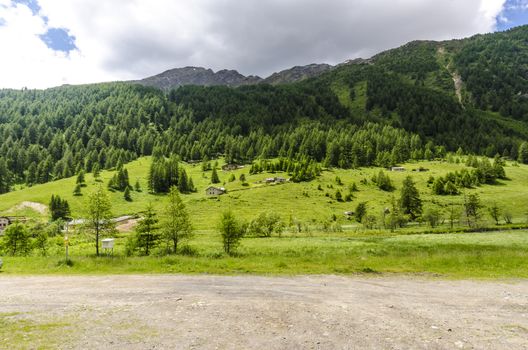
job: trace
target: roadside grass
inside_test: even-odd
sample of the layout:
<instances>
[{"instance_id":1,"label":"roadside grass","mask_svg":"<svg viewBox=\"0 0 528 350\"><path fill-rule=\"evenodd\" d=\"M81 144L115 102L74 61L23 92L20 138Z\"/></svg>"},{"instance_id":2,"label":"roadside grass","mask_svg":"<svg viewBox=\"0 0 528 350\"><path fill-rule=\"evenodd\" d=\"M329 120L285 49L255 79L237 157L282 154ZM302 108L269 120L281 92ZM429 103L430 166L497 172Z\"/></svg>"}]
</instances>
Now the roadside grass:
<instances>
[{"instance_id":1,"label":"roadside grass","mask_svg":"<svg viewBox=\"0 0 528 350\"><path fill-rule=\"evenodd\" d=\"M85 241L76 242L70 249L71 267L65 264L61 249L57 247L48 257L33 256L27 257L5 257L2 275L23 274L156 274L160 273L296 275L303 274L413 274L459 278L493 279L498 278L528 278L528 231L499 231L483 233L395 235L366 236L350 235L314 234L310 236L302 235L266 238L244 238L235 257L223 254L219 235L212 232L198 234L189 244L196 253L191 256L176 255L172 256L124 257L124 238L120 238L113 256L94 257L93 243Z\"/></svg>"},{"instance_id":2,"label":"roadside grass","mask_svg":"<svg viewBox=\"0 0 528 350\"><path fill-rule=\"evenodd\" d=\"M70 325L63 322L40 322L34 321L27 315L20 313L0 313L0 348L3 348L2 344L7 345L9 349L55 349L61 346L61 340L65 335L65 331Z\"/></svg>"}]
</instances>

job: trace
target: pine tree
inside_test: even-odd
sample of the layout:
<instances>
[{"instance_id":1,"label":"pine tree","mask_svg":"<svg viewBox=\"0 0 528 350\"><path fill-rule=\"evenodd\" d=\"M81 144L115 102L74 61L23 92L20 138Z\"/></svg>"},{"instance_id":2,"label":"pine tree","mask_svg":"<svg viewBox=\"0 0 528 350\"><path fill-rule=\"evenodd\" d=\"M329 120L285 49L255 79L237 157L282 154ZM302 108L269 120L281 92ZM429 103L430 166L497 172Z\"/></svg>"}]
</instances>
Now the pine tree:
<instances>
[{"instance_id":1,"label":"pine tree","mask_svg":"<svg viewBox=\"0 0 528 350\"><path fill-rule=\"evenodd\" d=\"M76 184L75 189L74 187L73 195L76 196L82 196L81 184Z\"/></svg>"},{"instance_id":2,"label":"pine tree","mask_svg":"<svg viewBox=\"0 0 528 350\"><path fill-rule=\"evenodd\" d=\"M92 170L93 176L96 181L99 181L100 175L100 165L97 163L95 163L92 168Z\"/></svg>"},{"instance_id":3,"label":"pine tree","mask_svg":"<svg viewBox=\"0 0 528 350\"><path fill-rule=\"evenodd\" d=\"M220 180L215 166L212 171L211 178L211 182L212 184L216 184L220 183Z\"/></svg>"},{"instance_id":4,"label":"pine tree","mask_svg":"<svg viewBox=\"0 0 528 350\"><path fill-rule=\"evenodd\" d=\"M130 187L126 187L125 191L124 192L124 199L127 201L131 202L132 200L131 194Z\"/></svg>"},{"instance_id":5,"label":"pine tree","mask_svg":"<svg viewBox=\"0 0 528 350\"><path fill-rule=\"evenodd\" d=\"M162 234L163 238L167 244L167 246L171 246L171 252L176 255L179 243L192 237L192 227L189 215L176 187L172 186L168 195L168 203L164 210L165 216L162 227Z\"/></svg>"},{"instance_id":6,"label":"pine tree","mask_svg":"<svg viewBox=\"0 0 528 350\"><path fill-rule=\"evenodd\" d=\"M419 193L413 181L411 176L407 176L403 182L403 186L402 186L399 204L404 214L409 215L412 220L414 220L422 214L422 204Z\"/></svg>"},{"instance_id":7,"label":"pine tree","mask_svg":"<svg viewBox=\"0 0 528 350\"><path fill-rule=\"evenodd\" d=\"M360 202L362 203L358 203L357 207L356 207L354 215L357 222L360 223L362 222L367 213L367 207L365 202Z\"/></svg>"},{"instance_id":8,"label":"pine tree","mask_svg":"<svg viewBox=\"0 0 528 350\"><path fill-rule=\"evenodd\" d=\"M518 159L519 163L526 164L528 164L528 144L527 142L523 142L520 146L518 152Z\"/></svg>"},{"instance_id":9,"label":"pine tree","mask_svg":"<svg viewBox=\"0 0 528 350\"><path fill-rule=\"evenodd\" d=\"M140 192L142 191L141 186L139 180L136 180L136 184L135 182L134 188L136 192Z\"/></svg>"},{"instance_id":10,"label":"pine tree","mask_svg":"<svg viewBox=\"0 0 528 350\"><path fill-rule=\"evenodd\" d=\"M85 186L85 174L84 170L81 169L78 174L76 182L77 185L81 186Z\"/></svg>"},{"instance_id":11,"label":"pine tree","mask_svg":"<svg viewBox=\"0 0 528 350\"><path fill-rule=\"evenodd\" d=\"M154 247L158 244L159 238L158 229L159 231L157 216L151 204L149 204L147 208L143 218L138 224L136 228L136 240L137 248L144 250L144 255L149 255Z\"/></svg>"}]
</instances>

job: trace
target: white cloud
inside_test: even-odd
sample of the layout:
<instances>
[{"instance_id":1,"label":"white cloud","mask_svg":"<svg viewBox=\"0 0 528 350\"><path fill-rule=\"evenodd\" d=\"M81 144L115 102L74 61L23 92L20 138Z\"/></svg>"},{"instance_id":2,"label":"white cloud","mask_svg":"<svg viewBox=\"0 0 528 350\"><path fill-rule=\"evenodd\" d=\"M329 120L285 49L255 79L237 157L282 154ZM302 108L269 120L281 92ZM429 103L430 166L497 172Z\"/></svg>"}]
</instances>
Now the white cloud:
<instances>
[{"instance_id":1,"label":"white cloud","mask_svg":"<svg viewBox=\"0 0 528 350\"><path fill-rule=\"evenodd\" d=\"M293 65L320 62L336 63L360 56L365 57L415 39L446 39L494 30L497 18L505 4L505 0L281 0L120 0L104 1L82 0L40 0L41 14L49 19L47 24L23 5L2 7L9 4L9 0L0 0L0 16L6 23L0 27L0 41L2 48L0 59L0 87L43 87L64 84L140 78L179 66L198 65L219 69L226 68L237 69L243 73L264 75ZM39 38L50 27L67 28L76 38L77 49L68 55L48 49Z\"/></svg>"}]
</instances>

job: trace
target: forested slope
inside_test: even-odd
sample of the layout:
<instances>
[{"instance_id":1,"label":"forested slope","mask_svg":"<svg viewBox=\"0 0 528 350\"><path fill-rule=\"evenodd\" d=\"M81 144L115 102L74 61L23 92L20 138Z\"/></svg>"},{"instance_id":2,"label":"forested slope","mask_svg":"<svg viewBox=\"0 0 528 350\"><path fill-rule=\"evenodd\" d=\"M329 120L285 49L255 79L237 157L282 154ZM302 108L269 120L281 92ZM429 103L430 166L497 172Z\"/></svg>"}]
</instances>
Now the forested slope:
<instances>
[{"instance_id":1,"label":"forested slope","mask_svg":"<svg viewBox=\"0 0 528 350\"><path fill-rule=\"evenodd\" d=\"M296 83L273 86L259 84L236 88L188 86L166 92L129 83L116 83L60 87L42 91L28 90L0 90L0 193L7 192L17 183L36 184L70 176L82 170L109 169L157 150L164 155L175 154L185 161L208 159L224 154L228 162L249 162L257 158L282 157L300 161L311 159L332 166L344 168L372 165L389 166L410 159L442 157L446 151L459 149L492 156L497 153L517 159L520 144L528 139L527 58L528 27L519 27L511 31L446 42L412 42L400 48L382 53L367 61L342 65L319 76ZM461 77L462 83L457 91L452 80Z\"/></svg>"}]
</instances>

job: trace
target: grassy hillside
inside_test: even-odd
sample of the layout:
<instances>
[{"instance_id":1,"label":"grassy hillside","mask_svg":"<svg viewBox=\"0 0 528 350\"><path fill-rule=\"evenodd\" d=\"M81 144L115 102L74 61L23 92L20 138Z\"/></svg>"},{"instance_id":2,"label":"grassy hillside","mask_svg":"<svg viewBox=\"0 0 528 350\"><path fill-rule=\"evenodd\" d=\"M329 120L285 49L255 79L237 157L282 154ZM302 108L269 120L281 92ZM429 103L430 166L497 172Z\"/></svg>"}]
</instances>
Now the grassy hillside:
<instances>
[{"instance_id":1,"label":"grassy hillside","mask_svg":"<svg viewBox=\"0 0 528 350\"><path fill-rule=\"evenodd\" d=\"M272 211L280 214L284 222L288 223L292 219L298 221L315 229L324 222L331 221L334 214L346 230L361 228L357 223L345 219L343 212L353 211L359 202L367 202L368 212L378 216L384 208L390 207L392 196L398 198L402 182L406 176L411 175L416 183L424 203L424 208L434 206L446 210L452 204L462 206L463 196L434 196L427 182L431 175L435 177L466 168L464 164L448 163L444 161L430 161L403 164L407 171L403 172L387 172L396 188L392 193L379 190L370 179L382 169L373 167L354 170L335 169L323 171L322 175L312 182L269 185L260 182L268 177L279 176L288 177L288 174L280 173L275 174L267 173L249 175L249 167L230 172L219 171L220 180L225 183L220 185L227 187L228 194L215 198L210 198L205 195L205 189L210 183L211 172L202 172L201 164L183 164L199 192L183 196L196 229L203 230L214 230L221 212L230 208L243 220L250 220L264 211ZM90 173L86 178L88 186L83 189L83 197L74 197L75 177L21 189L0 196L0 213L26 215L47 218L34 211L15 209L21 203L29 201L47 205L52 194L58 195L70 202L73 217L80 218L85 216L87 195L97 184ZM528 189L525 185L528 181L528 166L509 163L505 169L509 180L501 181L496 185L485 185L472 189L466 190L466 193L478 192L484 205L488 206L495 202L501 207L511 212L516 223L525 222L527 214L528 200ZM111 192L114 216L118 216L138 213L144 210L150 201L156 208L162 208L166 196L149 194L147 188L147 180L150 158L144 157L126 165L132 184L139 179L143 192L132 192L133 202L124 201L122 192ZM355 197L351 202L339 202L334 199L337 190L345 194L354 182L359 191L354 193ZM101 177L104 187L115 173L104 170ZM239 180L240 174L245 174L249 186L245 188ZM230 174L234 174L237 179L233 182L227 182ZM430 170L425 172L412 172L421 167ZM335 178L340 177L343 184L339 186ZM485 222L487 219L487 211L483 210Z\"/></svg>"},{"instance_id":2,"label":"grassy hillside","mask_svg":"<svg viewBox=\"0 0 528 350\"><path fill-rule=\"evenodd\" d=\"M94 257L93 238L82 232L70 235L70 256L73 260L72 267L63 263L64 249L62 236L51 238L47 257L42 257L37 249L28 257L3 257L4 263L3 274L66 273L212 273L227 274L250 273L264 274L385 273L403 273L437 275L453 278L483 278L528 277L528 270L525 263L528 253L528 235L526 231L502 231L458 234L449 232L447 224L433 232L444 234L423 234L432 230L424 224L413 223L395 232L379 229L368 230L343 215L344 211L354 210L358 202L367 202L369 213L379 216L384 208L390 207L391 197L398 197L403 178L411 173L426 207L433 207L444 209L444 218L450 205L461 206L464 196L433 196L427 182L430 176L442 176L448 172L463 169L466 165L439 161L404 164L406 172L387 172L397 188L392 192L382 192L370 181L382 168L366 168L355 170L325 170L318 179L308 183L289 183L278 185L266 185L260 182L267 177L288 175L264 173L250 176L247 168L234 171L237 181L224 183L229 193L217 198L207 198L203 190L209 185L210 172L203 173L200 165L184 165L198 189L197 193L183 196L192 219L196 235L187 245L186 253L174 256L125 257L125 243L129 233L116 233L116 248L113 257ZM261 238L245 237L235 256L228 256L222 253L222 242L216 228L221 213L230 207L240 219L248 221L264 211L274 211L288 224L291 220L302 222L302 232L288 228L281 237ZM52 193L69 200L75 218L83 217L86 204L86 195L98 185L89 174L83 197L72 196L75 180L71 178L19 190L0 196L0 210L2 214L24 214L47 221L47 216L28 209L11 210L23 202L47 203ZM528 166L508 164L505 169L509 179L494 185L486 185L466 191L479 194L485 207L495 202L502 208L511 211L516 223L525 223L528 203ZM114 216L140 213L150 201L159 212L166 200L165 196L149 194L145 185L151 158L144 157L127 165L132 183L139 179L143 192L133 192L133 202L126 202L120 192L111 193ZM359 187L352 202L338 202L333 198L337 189L344 193L353 182ZM328 230L324 223L332 223L334 214L343 231ZM483 207L481 225L490 227L494 226ZM114 172L102 172L103 185L107 183ZM244 187L238 179L244 173L250 186ZM219 171L220 179L224 182L232 172ZM427 172L411 172L419 167L428 168ZM340 177L343 184L339 186L335 178ZM493 230L509 227L502 225Z\"/></svg>"}]
</instances>

